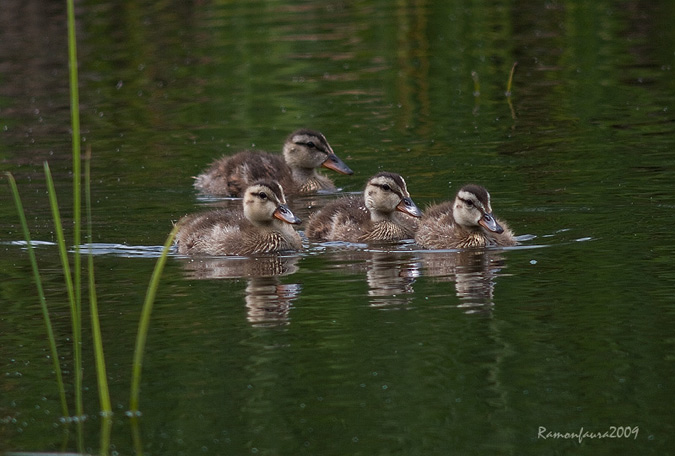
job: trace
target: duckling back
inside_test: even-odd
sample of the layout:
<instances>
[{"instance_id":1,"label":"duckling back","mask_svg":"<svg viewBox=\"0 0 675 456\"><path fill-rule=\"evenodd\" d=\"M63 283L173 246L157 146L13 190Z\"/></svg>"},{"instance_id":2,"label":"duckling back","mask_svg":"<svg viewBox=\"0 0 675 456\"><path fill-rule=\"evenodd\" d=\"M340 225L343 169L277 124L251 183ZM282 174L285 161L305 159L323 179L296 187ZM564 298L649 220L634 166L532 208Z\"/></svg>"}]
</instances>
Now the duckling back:
<instances>
[{"instance_id":1,"label":"duckling back","mask_svg":"<svg viewBox=\"0 0 675 456\"><path fill-rule=\"evenodd\" d=\"M357 243L364 242L387 241L392 242L404 239L412 239L418 224L413 217L403 214L393 213L390 220L372 221L370 213L366 206L362 197L354 196L347 196L331 202L319 211L310 216L305 233L309 239L319 241L337 241Z\"/></svg>"},{"instance_id":2,"label":"duckling back","mask_svg":"<svg viewBox=\"0 0 675 456\"><path fill-rule=\"evenodd\" d=\"M338 199L329 203L317 212L313 213L309 218L305 233L309 239L320 241L332 241L359 242L362 236L366 233L369 226L370 218L369 213L363 202L362 198L354 196L349 196Z\"/></svg>"},{"instance_id":3,"label":"duckling back","mask_svg":"<svg viewBox=\"0 0 675 456\"><path fill-rule=\"evenodd\" d=\"M327 177L317 173L317 168L322 167L344 174L353 174L352 170L333 152L324 135L317 131L308 129L298 129L286 138L283 148L283 156L273 155L262 152L250 151L241 152L231 157L223 157L215 162L195 179L194 187L208 195L241 197L247 186L256 181L277 181L283 186L287 194L316 192L318 190L336 190L333 182Z\"/></svg>"},{"instance_id":4,"label":"duckling back","mask_svg":"<svg viewBox=\"0 0 675 456\"><path fill-rule=\"evenodd\" d=\"M421 213L410 197L405 180L398 174L387 172L380 172L370 178L361 197L352 196L343 198L330 203L317 213L310 217L306 233L310 239L326 241L366 242L381 241L396 241L412 238L417 227L415 217L420 217Z\"/></svg>"},{"instance_id":5,"label":"duckling back","mask_svg":"<svg viewBox=\"0 0 675 456\"><path fill-rule=\"evenodd\" d=\"M194 187L205 193L216 196L241 197L248 186L257 181L264 180L273 180L278 182L283 186L287 193L294 193L296 187L291 170L282 157L264 152L247 150L240 152L232 156L225 156L217 160L206 170L195 178Z\"/></svg>"},{"instance_id":6,"label":"duckling back","mask_svg":"<svg viewBox=\"0 0 675 456\"><path fill-rule=\"evenodd\" d=\"M260 181L252 184L246 189L240 210L216 210L184 217L178 223L179 228L176 238L179 253L186 254L201 253L215 255L247 255L257 253L270 253L288 250L298 250L302 248L301 238L291 225L302 223L288 208L282 186L274 181Z\"/></svg>"},{"instance_id":7,"label":"duckling back","mask_svg":"<svg viewBox=\"0 0 675 456\"><path fill-rule=\"evenodd\" d=\"M516 244L512 231L508 227L504 221L497 220L498 225L504 230L498 233L486 230L478 224L471 226L464 226L456 222L453 214L454 202L449 201L427 208L419 224L419 228L415 236L416 243L426 249L455 249L477 247L502 246L511 246Z\"/></svg>"},{"instance_id":8,"label":"duckling back","mask_svg":"<svg viewBox=\"0 0 675 456\"><path fill-rule=\"evenodd\" d=\"M178 222L180 226L175 242L178 248L178 253L190 255L195 254L220 255L247 255L259 253L271 253L290 250L302 250L301 238L290 225L280 224L278 230L261 230L244 217L243 211L239 210L222 209L186 216Z\"/></svg>"}]
</instances>

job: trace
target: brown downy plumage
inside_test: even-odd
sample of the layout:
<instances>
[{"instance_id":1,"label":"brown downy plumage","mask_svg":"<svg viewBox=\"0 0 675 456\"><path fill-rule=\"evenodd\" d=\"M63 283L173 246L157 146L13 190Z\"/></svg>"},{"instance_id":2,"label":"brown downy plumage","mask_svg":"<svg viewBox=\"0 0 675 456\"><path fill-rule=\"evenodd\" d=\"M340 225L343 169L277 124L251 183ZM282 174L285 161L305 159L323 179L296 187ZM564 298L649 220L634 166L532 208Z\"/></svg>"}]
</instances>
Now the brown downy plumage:
<instances>
[{"instance_id":1,"label":"brown downy plumage","mask_svg":"<svg viewBox=\"0 0 675 456\"><path fill-rule=\"evenodd\" d=\"M271 253L289 250L298 250L302 248L301 238L291 225L302 223L287 207L282 187L277 182L257 182L247 187L243 201L243 210L216 210L187 216L178 221L180 228L176 236L176 243L180 254L239 255L247 255L259 253Z\"/></svg>"},{"instance_id":2,"label":"brown downy plumage","mask_svg":"<svg viewBox=\"0 0 675 456\"><path fill-rule=\"evenodd\" d=\"M417 223L415 218L421 216L421 212L410 197L404 180L400 175L381 171L368 181L363 196L350 196L341 198L328 204L310 217L305 233L309 239L324 241L366 242L377 241L395 241L413 238Z\"/></svg>"},{"instance_id":3,"label":"brown downy plumage","mask_svg":"<svg viewBox=\"0 0 675 456\"><path fill-rule=\"evenodd\" d=\"M324 167L342 174L353 174L352 170L334 153L323 134L317 131L306 129L300 129L290 134L284 143L282 156L259 151L243 151L231 156L225 156L217 160L206 170L195 178L194 186L203 193L219 196L241 197L249 184L261 180L274 180L280 183L288 194L309 193L319 190L336 190L332 180L316 172L318 167Z\"/></svg>"},{"instance_id":4,"label":"brown downy plumage","mask_svg":"<svg viewBox=\"0 0 675 456\"><path fill-rule=\"evenodd\" d=\"M470 184L461 188L457 194L453 202L445 202L428 208L420 221L419 228L415 236L415 240L421 247L432 249L446 249L495 246L511 246L517 244L513 234L504 222L494 218L490 202L490 196L486 189L477 185Z\"/></svg>"}]
</instances>

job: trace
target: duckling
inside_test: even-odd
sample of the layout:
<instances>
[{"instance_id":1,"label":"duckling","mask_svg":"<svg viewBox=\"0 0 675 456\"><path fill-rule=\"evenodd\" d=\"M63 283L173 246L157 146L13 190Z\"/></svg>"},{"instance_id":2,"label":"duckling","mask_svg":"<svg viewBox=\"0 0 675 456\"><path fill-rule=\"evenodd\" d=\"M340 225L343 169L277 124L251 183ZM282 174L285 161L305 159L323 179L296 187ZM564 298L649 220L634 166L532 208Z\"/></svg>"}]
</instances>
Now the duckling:
<instances>
[{"instance_id":1,"label":"duckling","mask_svg":"<svg viewBox=\"0 0 675 456\"><path fill-rule=\"evenodd\" d=\"M409 195L405 181L400 175L388 172L380 172L367 181L363 197L353 196L343 197L328 204L319 211L310 216L305 233L309 239L323 241L368 242L373 241L395 241L413 238L417 225L417 221L409 217L419 218L422 214ZM397 214L397 210L407 215Z\"/></svg>"},{"instance_id":2,"label":"duckling","mask_svg":"<svg viewBox=\"0 0 675 456\"><path fill-rule=\"evenodd\" d=\"M484 187L478 185L470 184L463 187L459 190L453 202L445 202L428 208L420 222L420 226L414 240L422 247L432 249L447 249L494 246L510 246L516 244L513 233L504 222L494 218L490 202L490 195Z\"/></svg>"},{"instance_id":3,"label":"duckling","mask_svg":"<svg viewBox=\"0 0 675 456\"><path fill-rule=\"evenodd\" d=\"M353 171L335 154L322 133L308 129L299 129L288 136L283 147L283 157L259 151L246 150L231 156L225 156L217 160L206 170L195 178L194 187L204 193L216 196L240 197L248 185L258 180L275 180L281 184L288 194L311 193L320 190L335 191L335 186L331 180L315 171L321 166L343 174L352 175Z\"/></svg>"},{"instance_id":4,"label":"duckling","mask_svg":"<svg viewBox=\"0 0 675 456\"><path fill-rule=\"evenodd\" d=\"M295 216L287 206L282 187L278 183L259 181L247 187L243 200L243 211L223 209L187 216L177 222L180 226L176 236L176 242L179 254L240 255L247 255L259 253L272 253L288 250L298 250L302 248L301 238L291 225L301 223L300 219Z\"/></svg>"}]
</instances>

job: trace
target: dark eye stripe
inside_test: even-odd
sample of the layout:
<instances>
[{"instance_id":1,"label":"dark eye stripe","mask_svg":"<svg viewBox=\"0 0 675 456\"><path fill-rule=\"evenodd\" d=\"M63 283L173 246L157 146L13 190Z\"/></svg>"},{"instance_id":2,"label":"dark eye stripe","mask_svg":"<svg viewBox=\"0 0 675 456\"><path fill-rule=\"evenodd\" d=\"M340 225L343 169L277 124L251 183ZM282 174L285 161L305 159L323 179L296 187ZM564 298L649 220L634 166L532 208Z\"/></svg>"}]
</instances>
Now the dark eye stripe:
<instances>
[{"instance_id":1,"label":"dark eye stripe","mask_svg":"<svg viewBox=\"0 0 675 456\"><path fill-rule=\"evenodd\" d=\"M314 148L319 151L323 152L327 152L326 151L323 145L319 143L319 144L316 143L312 141L307 141L309 142L296 142L297 145L301 145L305 146L309 148Z\"/></svg>"},{"instance_id":2,"label":"dark eye stripe","mask_svg":"<svg viewBox=\"0 0 675 456\"><path fill-rule=\"evenodd\" d=\"M458 198L468 206L475 207L481 211L481 212L485 213L485 210L482 204L479 202L474 203L472 200L468 200L463 198Z\"/></svg>"},{"instance_id":3,"label":"dark eye stripe","mask_svg":"<svg viewBox=\"0 0 675 456\"><path fill-rule=\"evenodd\" d=\"M384 191L390 191L394 193L400 197L403 197L401 193L387 184L380 184L374 183L371 185L373 185L383 190Z\"/></svg>"}]
</instances>

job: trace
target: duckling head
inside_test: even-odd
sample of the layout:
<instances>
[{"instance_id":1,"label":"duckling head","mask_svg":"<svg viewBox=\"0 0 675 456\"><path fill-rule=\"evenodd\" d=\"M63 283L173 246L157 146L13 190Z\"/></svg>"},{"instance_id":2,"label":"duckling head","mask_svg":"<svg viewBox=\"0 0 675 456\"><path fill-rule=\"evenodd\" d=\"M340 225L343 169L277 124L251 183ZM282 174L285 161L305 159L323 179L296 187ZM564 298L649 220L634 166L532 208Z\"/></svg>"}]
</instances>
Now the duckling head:
<instances>
[{"instance_id":1,"label":"duckling head","mask_svg":"<svg viewBox=\"0 0 675 456\"><path fill-rule=\"evenodd\" d=\"M292 133L286 140L283 150L283 154L286 162L294 171L301 170L313 170L320 167L324 167L342 174L350 175L354 173L333 151L326 139L324 135L317 131L306 129L301 129Z\"/></svg>"},{"instance_id":2,"label":"duckling head","mask_svg":"<svg viewBox=\"0 0 675 456\"><path fill-rule=\"evenodd\" d=\"M481 227L489 232L498 233L503 233L503 229L493 216L490 201L490 195L484 187L478 185L470 184L461 188L457 194L453 206L453 218L457 224L470 229L478 229Z\"/></svg>"},{"instance_id":3,"label":"duckling head","mask_svg":"<svg viewBox=\"0 0 675 456\"><path fill-rule=\"evenodd\" d=\"M371 215L371 220L375 221L388 220L395 211L399 211L415 217L421 217L422 213L410 197L404 179L398 174L386 172L380 172L371 178L367 184L364 193L365 204Z\"/></svg>"},{"instance_id":4,"label":"duckling head","mask_svg":"<svg viewBox=\"0 0 675 456\"><path fill-rule=\"evenodd\" d=\"M301 220L293 214L287 205L282 187L276 182L256 182L247 188L243 201L244 214L247 219L257 226L264 226L272 224L277 220L291 224L300 224Z\"/></svg>"}]
</instances>

